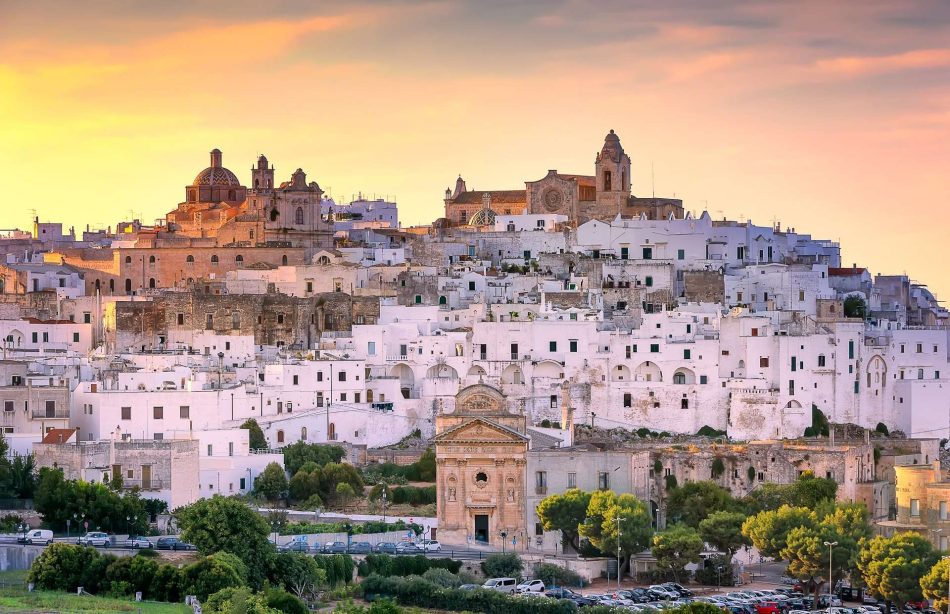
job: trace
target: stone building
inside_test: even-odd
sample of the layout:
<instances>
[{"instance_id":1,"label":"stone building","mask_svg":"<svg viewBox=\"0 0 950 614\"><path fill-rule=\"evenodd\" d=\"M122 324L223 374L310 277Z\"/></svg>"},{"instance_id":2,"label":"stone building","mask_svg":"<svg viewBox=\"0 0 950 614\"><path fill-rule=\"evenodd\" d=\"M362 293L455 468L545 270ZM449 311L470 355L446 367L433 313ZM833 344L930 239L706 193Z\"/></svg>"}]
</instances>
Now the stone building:
<instances>
[{"instance_id":1,"label":"stone building","mask_svg":"<svg viewBox=\"0 0 950 614\"><path fill-rule=\"evenodd\" d=\"M932 464L900 465L894 467L896 482L896 518L878 521L877 528L880 533L888 536L899 532L914 531L931 541L936 550L946 551L950 546L950 481L947 481L941 469L939 460L935 460Z\"/></svg>"},{"instance_id":2,"label":"stone building","mask_svg":"<svg viewBox=\"0 0 950 614\"><path fill-rule=\"evenodd\" d=\"M66 378L30 374L26 362L10 360L1 360L0 366L0 426L5 437L21 435L34 435L38 439L53 429L66 428L69 423L70 393L69 382Z\"/></svg>"},{"instance_id":3,"label":"stone building","mask_svg":"<svg viewBox=\"0 0 950 614\"><path fill-rule=\"evenodd\" d=\"M78 441L76 429L55 429L33 447L37 468L50 467L62 469L66 479L94 482L108 482L116 476L121 476L123 488L140 488L143 497L163 499L171 509L190 504L199 498L199 441L195 439L143 440L123 439L117 429L112 439L93 442Z\"/></svg>"},{"instance_id":4,"label":"stone building","mask_svg":"<svg viewBox=\"0 0 950 614\"><path fill-rule=\"evenodd\" d=\"M495 215L542 214L565 215L574 226L593 219L608 221L619 217L658 220L673 216L679 218L683 216L682 200L677 199L634 196L631 191L631 160L624 150L616 133L610 130L601 149L595 156L595 175L564 174L552 169L539 180L525 182L525 190L468 191L464 180L459 176L454 191L445 190L445 217L451 224L488 225L488 219L493 224Z\"/></svg>"},{"instance_id":5,"label":"stone building","mask_svg":"<svg viewBox=\"0 0 950 614\"><path fill-rule=\"evenodd\" d=\"M512 412L501 392L492 387L476 384L460 390L456 396L454 409L451 413L443 412L436 416L436 435L434 439L437 465L437 514L439 522L439 539L449 543L460 544L473 541L498 546L505 540L525 533L525 490L526 456L529 439L526 433L526 421L523 414Z\"/></svg>"}]
</instances>

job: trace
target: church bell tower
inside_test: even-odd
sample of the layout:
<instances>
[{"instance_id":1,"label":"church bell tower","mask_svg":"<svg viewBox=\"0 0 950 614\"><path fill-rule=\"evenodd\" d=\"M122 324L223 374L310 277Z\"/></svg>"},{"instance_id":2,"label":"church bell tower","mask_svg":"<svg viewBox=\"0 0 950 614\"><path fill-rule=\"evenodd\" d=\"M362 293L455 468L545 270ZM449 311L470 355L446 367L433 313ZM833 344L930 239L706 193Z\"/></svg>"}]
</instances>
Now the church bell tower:
<instances>
[{"instance_id":1,"label":"church bell tower","mask_svg":"<svg viewBox=\"0 0 950 614\"><path fill-rule=\"evenodd\" d=\"M601 151L597 154L595 162L596 174L596 199L597 217L603 219L613 217L623 212L623 207L627 202L631 194L630 177L631 162L629 157L624 151L619 138L612 128L606 137Z\"/></svg>"}]
</instances>

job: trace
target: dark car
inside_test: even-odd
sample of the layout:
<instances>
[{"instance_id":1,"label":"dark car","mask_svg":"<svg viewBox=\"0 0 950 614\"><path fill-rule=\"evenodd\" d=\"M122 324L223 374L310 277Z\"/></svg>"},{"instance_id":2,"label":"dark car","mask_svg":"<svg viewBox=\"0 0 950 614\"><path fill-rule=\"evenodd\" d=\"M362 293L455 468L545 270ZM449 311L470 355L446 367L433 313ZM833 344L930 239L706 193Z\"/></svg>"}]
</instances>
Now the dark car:
<instances>
[{"instance_id":1,"label":"dark car","mask_svg":"<svg viewBox=\"0 0 950 614\"><path fill-rule=\"evenodd\" d=\"M160 537L156 543L156 548L162 550L171 550L175 551L179 550L186 551L198 550L195 545L182 541L176 537Z\"/></svg>"},{"instance_id":2,"label":"dark car","mask_svg":"<svg viewBox=\"0 0 950 614\"><path fill-rule=\"evenodd\" d=\"M327 554L343 554L347 553L347 546L345 542L339 541L333 542L327 542L322 548L322 553Z\"/></svg>"},{"instance_id":3,"label":"dark car","mask_svg":"<svg viewBox=\"0 0 950 614\"><path fill-rule=\"evenodd\" d=\"M368 554L372 552L372 545L367 542L352 542L348 548L348 554Z\"/></svg>"},{"instance_id":4,"label":"dark car","mask_svg":"<svg viewBox=\"0 0 950 614\"><path fill-rule=\"evenodd\" d=\"M373 552L379 553L396 554L396 544L391 542L381 542L372 547Z\"/></svg>"},{"instance_id":5,"label":"dark car","mask_svg":"<svg viewBox=\"0 0 950 614\"><path fill-rule=\"evenodd\" d=\"M416 545L410 542L402 542L396 545L396 554L423 554L424 550Z\"/></svg>"},{"instance_id":6,"label":"dark car","mask_svg":"<svg viewBox=\"0 0 950 614\"><path fill-rule=\"evenodd\" d=\"M306 553L310 551L310 545L305 541L294 541L286 545L283 550L289 552L299 552Z\"/></svg>"},{"instance_id":7,"label":"dark car","mask_svg":"<svg viewBox=\"0 0 950 614\"><path fill-rule=\"evenodd\" d=\"M560 599L564 599L572 601L579 607L583 607L595 605L599 602L574 592L569 589L560 587L545 590L544 595L551 598Z\"/></svg>"},{"instance_id":8,"label":"dark car","mask_svg":"<svg viewBox=\"0 0 950 614\"><path fill-rule=\"evenodd\" d=\"M674 591L682 597L692 597L693 595L692 591L689 590L677 583L673 582L668 582L661 585L663 587Z\"/></svg>"}]
</instances>

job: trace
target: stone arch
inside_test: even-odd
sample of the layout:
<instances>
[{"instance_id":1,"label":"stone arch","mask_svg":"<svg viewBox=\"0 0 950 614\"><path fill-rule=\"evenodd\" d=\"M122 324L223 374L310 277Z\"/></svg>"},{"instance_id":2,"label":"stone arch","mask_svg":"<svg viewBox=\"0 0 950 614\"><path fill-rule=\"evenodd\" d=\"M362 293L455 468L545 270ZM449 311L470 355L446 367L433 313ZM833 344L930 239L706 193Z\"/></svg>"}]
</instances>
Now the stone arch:
<instances>
[{"instance_id":1,"label":"stone arch","mask_svg":"<svg viewBox=\"0 0 950 614\"><path fill-rule=\"evenodd\" d=\"M680 385L691 385L696 383L696 377L694 372L690 369L683 367L679 367L674 371L673 378L673 383Z\"/></svg>"},{"instance_id":2,"label":"stone arch","mask_svg":"<svg viewBox=\"0 0 950 614\"><path fill-rule=\"evenodd\" d=\"M611 381L621 381L628 382L633 380L632 372L630 370L626 365L619 364L610 370L611 377Z\"/></svg>"},{"instance_id":3,"label":"stone arch","mask_svg":"<svg viewBox=\"0 0 950 614\"><path fill-rule=\"evenodd\" d=\"M439 305L446 305L447 303L447 297L444 295L440 295L439 300Z\"/></svg>"},{"instance_id":4,"label":"stone arch","mask_svg":"<svg viewBox=\"0 0 950 614\"><path fill-rule=\"evenodd\" d=\"M638 366L635 371L635 380L642 382L663 382L662 373L659 367L654 362L646 361Z\"/></svg>"},{"instance_id":5,"label":"stone arch","mask_svg":"<svg viewBox=\"0 0 950 614\"><path fill-rule=\"evenodd\" d=\"M524 378L523 373L519 366L515 364L511 364L503 370L501 377L502 384L509 384L518 385L524 383Z\"/></svg>"},{"instance_id":6,"label":"stone arch","mask_svg":"<svg viewBox=\"0 0 950 614\"><path fill-rule=\"evenodd\" d=\"M886 382L887 372L887 364L881 356L876 354L870 358L867 364L866 371L866 380L868 389L877 388L883 388Z\"/></svg>"},{"instance_id":7,"label":"stone arch","mask_svg":"<svg viewBox=\"0 0 950 614\"><path fill-rule=\"evenodd\" d=\"M397 363L390 371L390 376L399 378L400 382L400 389L404 398L411 398L411 394L415 383L415 378L412 370L406 363Z\"/></svg>"},{"instance_id":8,"label":"stone arch","mask_svg":"<svg viewBox=\"0 0 950 614\"><path fill-rule=\"evenodd\" d=\"M563 368L558 362L550 360L543 360L534 369L533 376L537 378L550 378L554 379L562 377Z\"/></svg>"},{"instance_id":9,"label":"stone arch","mask_svg":"<svg viewBox=\"0 0 950 614\"><path fill-rule=\"evenodd\" d=\"M318 259L318 264L326 266L330 264L330 258L326 255L321 255Z\"/></svg>"},{"instance_id":10,"label":"stone arch","mask_svg":"<svg viewBox=\"0 0 950 614\"><path fill-rule=\"evenodd\" d=\"M434 365L428 369L426 376L427 378L438 379L458 379L459 377L458 372L451 366L443 363Z\"/></svg>"},{"instance_id":11,"label":"stone arch","mask_svg":"<svg viewBox=\"0 0 950 614\"><path fill-rule=\"evenodd\" d=\"M10 343L15 347L21 346L23 339L23 333L17 329L13 329L6 337L6 341Z\"/></svg>"},{"instance_id":12,"label":"stone arch","mask_svg":"<svg viewBox=\"0 0 950 614\"><path fill-rule=\"evenodd\" d=\"M155 289L156 287L156 281L154 278L150 278L149 281L149 288L151 289Z\"/></svg>"},{"instance_id":13,"label":"stone arch","mask_svg":"<svg viewBox=\"0 0 950 614\"><path fill-rule=\"evenodd\" d=\"M279 214L278 210L275 208L271 210L270 215L270 221L273 222L277 222L279 218Z\"/></svg>"},{"instance_id":14,"label":"stone arch","mask_svg":"<svg viewBox=\"0 0 950 614\"><path fill-rule=\"evenodd\" d=\"M484 368L478 365L474 365L469 368L467 373L467 377L486 377L487 373Z\"/></svg>"},{"instance_id":15,"label":"stone arch","mask_svg":"<svg viewBox=\"0 0 950 614\"><path fill-rule=\"evenodd\" d=\"M306 425L301 427L301 432L300 437L301 441L307 441L308 435L307 429Z\"/></svg>"},{"instance_id":16,"label":"stone arch","mask_svg":"<svg viewBox=\"0 0 950 614\"><path fill-rule=\"evenodd\" d=\"M287 255L283 255L281 259L281 263L283 266L287 266L288 264L288 259Z\"/></svg>"}]
</instances>

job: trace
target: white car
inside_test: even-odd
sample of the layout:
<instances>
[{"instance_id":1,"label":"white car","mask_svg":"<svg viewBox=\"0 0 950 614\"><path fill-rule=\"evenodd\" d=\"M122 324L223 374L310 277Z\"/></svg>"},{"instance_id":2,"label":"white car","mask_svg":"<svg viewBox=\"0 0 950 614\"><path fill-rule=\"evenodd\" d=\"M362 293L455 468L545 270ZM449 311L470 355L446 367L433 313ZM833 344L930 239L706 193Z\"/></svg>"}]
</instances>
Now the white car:
<instances>
[{"instance_id":1,"label":"white car","mask_svg":"<svg viewBox=\"0 0 950 614\"><path fill-rule=\"evenodd\" d=\"M442 548L440 542L437 540L427 540L421 544L425 552L441 552Z\"/></svg>"},{"instance_id":2,"label":"white car","mask_svg":"<svg viewBox=\"0 0 950 614\"><path fill-rule=\"evenodd\" d=\"M141 548L152 548L153 544L147 538L140 536L130 536L124 543L125 547L128 548L138 549Z\"/></svg>"},{"instance_id":3,"label":"white car","mask_svg":"<svg viewBox=\"0 0 950 614\"><path fill-rule=\"evenodd\" d=\"M108 547L112 543L109 535L103 532L88 532L77 540L80 545L99 547Z\"/></svg>"},{"instance_id":4,"label":"white car","mask_svg":"<svg viewBox=\"0 0 950 614\"><path fill-rule=\"evenodd\" d=\"M529 593L527 592L541 593L545 590L545 586L542 580L538 579L531 580L526 580L517 585L515 589L515 593Z\"/></svg>"},{"instance_id":5,"label":"white car","mask_svg":"<svg viewBox=\"0 0 950 614\"><path fill-rule=\"evenodd\" d=\"M505 593L509 593L513 592L518 583L514 578L492 578L487 580L482 586L487 589L493 590Z\"/></svg>"}]
</instances>

